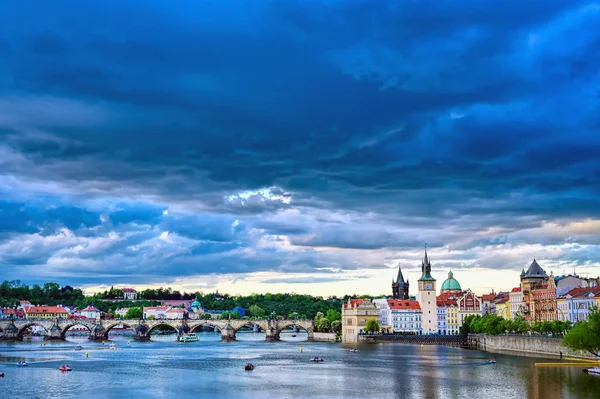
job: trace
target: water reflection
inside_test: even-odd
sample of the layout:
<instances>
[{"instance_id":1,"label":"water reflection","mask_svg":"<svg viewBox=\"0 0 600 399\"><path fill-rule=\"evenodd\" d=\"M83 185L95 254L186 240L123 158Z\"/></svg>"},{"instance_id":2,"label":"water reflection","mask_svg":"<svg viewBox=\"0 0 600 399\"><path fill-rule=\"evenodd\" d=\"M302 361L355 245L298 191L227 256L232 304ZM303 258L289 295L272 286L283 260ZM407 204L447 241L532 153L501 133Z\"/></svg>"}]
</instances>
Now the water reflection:
<instances>
[{"instance_id":1,"label":"water reflection","mask_svg":"<svg viewBox=\"0 0 600 399\"><path fill-rule=\"evenodd\" d=\"M597 398L600 378L582 373L580 368L535 368L536 358L495 355L497 365L486 364L489 354L455 348L393 344L361 345L356 353L350 351L354 346L336 344L304 342L307 334L299 333L293 338L289 332L281 334L294 342L264 343L265 334L251 331L238 331L238 341L231 343L220 342L220 332L198 332L199 342L179 344L173 335L154 335L151 342L137 342L126 336L110 337L120 350L108 351L108 343L91 342L82 337L68 337L66 342L0 342L0 370L6 377L0 381L0 397L31 397L58 398L71 397L124 398L145 396L154 398L180 396L210 398L220 397L235 398L359 398L382 397L417 398ZM75 370L69 374L60 373L58 366L63 363L70 363ZM243 371L243 365L250 360L257 368L251 372ZM317 364L309 361L312 356L322 356L326 362ZM28 368L18 368L15 364L22 359L30 363ZM74 349L79 345L85 347L80 352Z\"/></svg>"}]
</instances>

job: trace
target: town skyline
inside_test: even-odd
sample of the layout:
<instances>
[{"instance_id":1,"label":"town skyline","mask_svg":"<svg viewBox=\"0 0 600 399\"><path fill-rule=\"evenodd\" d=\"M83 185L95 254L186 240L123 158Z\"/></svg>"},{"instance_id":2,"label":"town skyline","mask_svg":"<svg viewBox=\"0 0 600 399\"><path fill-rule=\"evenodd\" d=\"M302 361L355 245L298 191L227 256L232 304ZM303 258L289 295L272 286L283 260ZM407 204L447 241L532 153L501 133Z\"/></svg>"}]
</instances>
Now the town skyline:
<instances>
[{"instance_id":1,"label":"town skyline","mask_svg":"<svg viewBox=\"0 0 600 399\"><path fill-rule=\"evenodd\" d=\"M421 6L413 2L372 6L369 2L317 0L313 2L185 2L178 8L159 1L143 7L112 1L60 7L42 2L33 8L19 1L1 13L0 129L0 278L32 282L59 281L93 290L103 285L172 286L189 290L216 289L233 293L293 291L321 295L386 291L399 262L413 281L417 276L424 243L428 244L436 279L442 280L449 270L478 293L516 285L513 276L536 257L547 271L600 275L600 140L598 116L600 73L592 54L598 54L600 9L594 2L566 1L544 2L526 10L507 3ZM469 8L468 19L460 11Z\"/></svg>"}]
</instances>

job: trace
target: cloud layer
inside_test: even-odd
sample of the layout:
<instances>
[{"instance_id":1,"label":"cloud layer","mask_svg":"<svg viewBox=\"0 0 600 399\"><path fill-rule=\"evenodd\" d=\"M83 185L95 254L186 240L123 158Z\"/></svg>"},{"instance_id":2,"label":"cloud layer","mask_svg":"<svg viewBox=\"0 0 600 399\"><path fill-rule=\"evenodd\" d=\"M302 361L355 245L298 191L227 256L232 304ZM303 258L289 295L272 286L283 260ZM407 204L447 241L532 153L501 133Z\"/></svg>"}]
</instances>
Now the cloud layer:
<instances>
[{"instance_id":1,"label":"cloud layer","mask_svg":"<svg viewBox=\"0 0 600 399\"><path fill-rule=\"evenodd\" d=\"M181 1L176 8L159 1L62 2L60 10L55 5L15 2L0 14L0 250L2 277L35 282L52 278L73 284L150 284L211 275L237 276L263 272L275 273L263 284L294 282L306 287L328 279L341 287L350 279L362 279L364 273L393 275L387 268L401 262L409 269L416 267L426 241L440 268L519 270L535 256L549 267L579 266L597 274L600 263L600 3L592 1L549 1L528 5L515 2L437 1L426 6L413 1L314 0L266 1Z\"/></svg>"}]
</instances>

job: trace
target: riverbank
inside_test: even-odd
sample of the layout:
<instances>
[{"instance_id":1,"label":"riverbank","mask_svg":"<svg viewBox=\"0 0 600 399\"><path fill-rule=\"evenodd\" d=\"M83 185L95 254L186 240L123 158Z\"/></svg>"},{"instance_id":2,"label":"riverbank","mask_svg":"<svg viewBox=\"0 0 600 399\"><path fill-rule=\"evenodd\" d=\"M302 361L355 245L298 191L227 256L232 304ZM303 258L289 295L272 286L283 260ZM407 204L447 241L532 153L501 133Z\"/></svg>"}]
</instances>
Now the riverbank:
<instances>
[{"instance_id":1,"label":"riverbank","mask_svg":"<svg viewBox=\"0 0 600 399\"><path fill-rule=\"evenodd\" d=\"M495 336L489 335L470 335L469 338L476 342L476 348L483 351L498 353L527 354L544 357L555 358L574 357L586 359L596 359L598 358L590 354L578 351L573 351L561 345L562 340L561 338L512 335L499 335Z\"/></svg>"}]
</instances>

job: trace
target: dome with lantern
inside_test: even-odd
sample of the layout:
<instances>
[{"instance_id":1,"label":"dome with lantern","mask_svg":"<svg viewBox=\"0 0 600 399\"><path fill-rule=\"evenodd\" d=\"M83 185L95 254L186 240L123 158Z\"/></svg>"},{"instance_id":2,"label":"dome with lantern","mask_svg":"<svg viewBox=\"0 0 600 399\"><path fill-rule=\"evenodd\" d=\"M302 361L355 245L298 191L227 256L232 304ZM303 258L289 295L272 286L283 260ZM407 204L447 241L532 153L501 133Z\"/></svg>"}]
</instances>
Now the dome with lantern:
<instances>
[{"instance_id":1,"label":"dome with lantern","mask_svg":"<svg viewBox=\"0 0 600 399\"><path fill-rule=\"evenodd\" d=\"M453 276L453 274L451 270L448 274L448 278L444 281L441 287L441 292L461 292L462 290L460 284Z\"/></svg>"}]
</instances>

